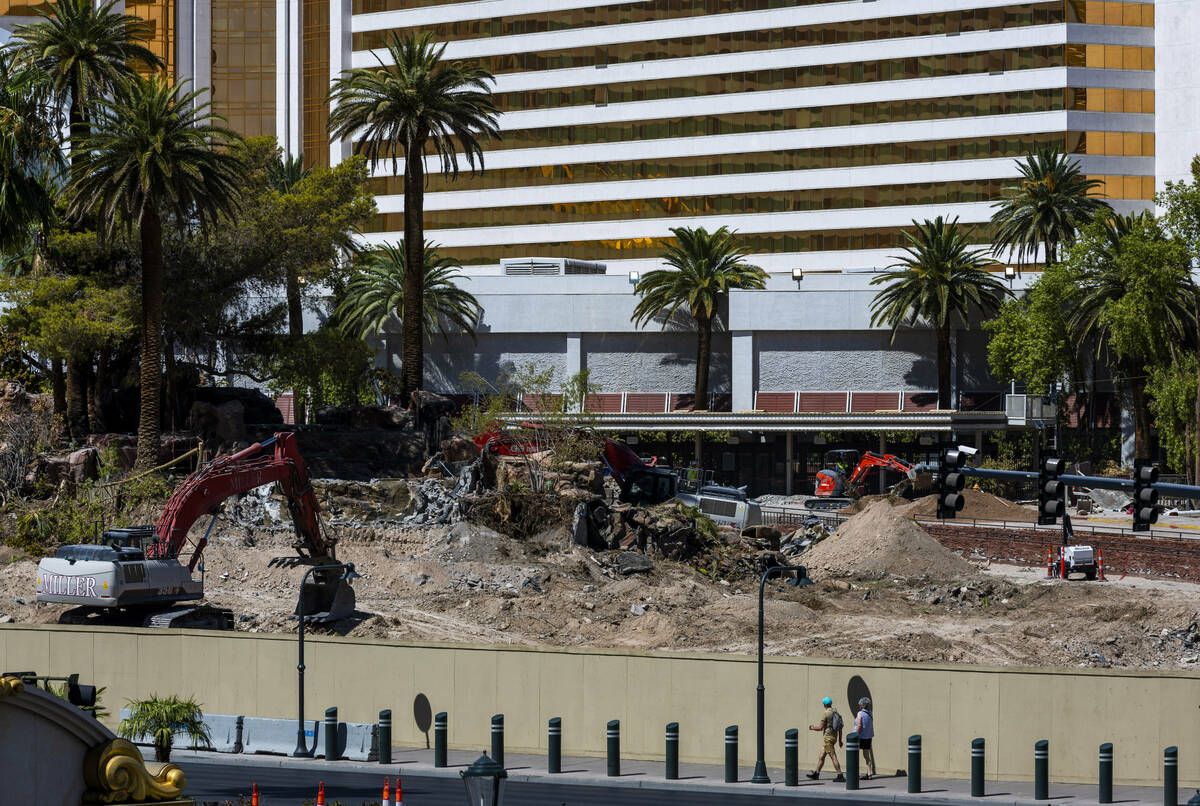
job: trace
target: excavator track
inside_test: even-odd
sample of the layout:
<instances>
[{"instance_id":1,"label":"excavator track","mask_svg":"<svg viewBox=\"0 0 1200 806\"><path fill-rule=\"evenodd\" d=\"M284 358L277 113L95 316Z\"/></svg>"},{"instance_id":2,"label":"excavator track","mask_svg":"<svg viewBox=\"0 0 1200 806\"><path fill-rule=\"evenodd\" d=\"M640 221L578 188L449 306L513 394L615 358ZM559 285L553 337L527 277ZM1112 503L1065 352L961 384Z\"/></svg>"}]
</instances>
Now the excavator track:
<instances>
[{"instance_id":1,"label":"excavator track","mask_svg":"<svg viewBox=\"0 0 1200 806\"><path fill-rule=\"evenodd\" d=\"M853 503L853 499L847 498L811 498L804 501L804 508L814 511L836 511L849 506Z\"/></svg>"}]
</instances>

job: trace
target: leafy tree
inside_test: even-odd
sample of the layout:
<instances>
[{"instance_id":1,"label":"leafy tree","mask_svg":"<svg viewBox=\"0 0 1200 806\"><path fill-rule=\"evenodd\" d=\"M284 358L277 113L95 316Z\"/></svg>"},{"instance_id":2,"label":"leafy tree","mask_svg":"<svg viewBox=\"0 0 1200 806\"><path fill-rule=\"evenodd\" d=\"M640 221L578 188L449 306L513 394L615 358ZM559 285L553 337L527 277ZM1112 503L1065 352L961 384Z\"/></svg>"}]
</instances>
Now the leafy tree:
<instances>
[{"instance_id":1,"label":"leafy tree","mask_svg":"<svg viewBox=\"0 0 1200 806\"><path fill-rule=\"evenodd\" d=\"M473 171L484 163L480 138L500 136L489 85L494 80L490 72L476 66L443 60L446 44L435 45L429 31L402 37L394 33L386 45L390 64L380 58L378 67L349 70L334 80L330 92L331 112L328 126L333 137L355 139L355 147L374 164L390 158L395 172L399 157L404 157L404 241L407 266L422 263L424 246L423 209L426 151L437 155L443 175L458 176L460 156ZM401 393L405 401L413 391L423 388L423 330L420 322L410 318L403 326ZM406 273L403 310L424 310L422 272Z\"/></svg>"},{"instance_id":2,"label":"leafy tree","mask_svg":"<svg viewBox=\"0 0 1200 806\"><path fill-rule=\"evenodd\" d=\"M1068 249L1065 259L1079 282L1071 300L1070 325L1079 343L1092 341L1098 354L1107 358L1109 367L1131 396L1135 431L1135 450L1138 457L1149 457L1150 412L1146 393L1146 369L1174 356L1175 346L1186 342L1195 329L1196 289L1191 279L1186 248L1177 239L1168 239L1152 216L1146 213L1135 216L1119 216L1087 226L1076 243Z\"/></svg>"},{"instance_id":3,"label":"leafy tree","mask_svg":"<svg viewBox=\"0 0 1200 806\"><path fill-rule=\"evenodd\" d=\"M1160 443L1166 452L1169 465L1176 469L1183 469L1189 483L1197 483L1194 469L1199 442L1197 436L1195 411L1197 400L1196 380L1198 369L1197 354L1188 350L1182 353L1174 364L1156 366L1151 370L1146 389L1151 413L1158 431Z\"/></svg>"},{"instance_id":4,"label":"leafy tree","mask_svg":"<svg viewBox=\"0 0 1200 806\"><path fill-rule=\"evenodd\" d=\"M192 737L194 747L198 745L211 748L211 737L200 706L192 697L182 699L176 696L160 697L152 694L150 698L141 700L129 700L130 716L121 720L118 730L120 736L127 739L149 734L154 743L156 762L169 762L175 735L183 730Z\"/></svg>"},{"instance_id":5,"label":"leafy tree","mask_svg":"<svg viewBox=\"0 0 1200 806\"><path fill-rule=\"evenodd\" d=\"M355 264L355 270L346 283L334 314L344 331L360 337L380 333L390 318L404 321L405 251L403 244L386 244L362 254ZM464 278L459 272L461 265L451 258L439 256L436 245L426 242L423 258L423 328L425 339L431 338L436 328L445 338L451 330L464 332L473 336L483 311L475 298L456 283Z\"/></svg>"},{"instance_id":6,"label":"leafy tree","mask_svg":"<svg viewBox=\"0 0 1200 806\"><path fill-rule=\"evenodd\" d=\"M712 327L720 305L734 289L763 289L768 275L760 268L747 262L748 251L725 226L711 233L703 228L672 228L676 241L668 247L662 258L672 268L648 272L634 287L640 298L633 312L633 322L640 328L655 319L661 319L664 330L680 309L691 316L697 332L696 370L694 391L696 408L702 408L708 398ZM696 447L698 463L701 446L698 441Z\"/></svg>"},{"instance_id":7,"label":"leafy tree","mask_svg":"<svg viewBox=\"0 0 1200 806\"><path fill-rule=\"evenodd\" d=\"M871 325L887 324L891 327L893 341L901 325L914 326L923 321L935 331L939 397L939 409L951 409L950 331L956 317L965 329L973 317L995 313L1009 290L986 268L996 263L981 251L970 249L966 231L958 226L957 218L948 222L941 216L931 221L915 222L916 234L905 232L908 244L905 255L886 272L874 278L870 285L886 285L873 299Z\"/></svg>"},{"instance_id":8,"label":"leafy tree","mask_svg":"<svg viewBox=\"0 0 1200 806\"><path fill-rule=\"evenodd\" d=\"M1028 265L1035 260L1039 246L1043 248L1047 264L1057 263L1059 247L1073 243L1077 230L1108 209L1108 204L1090 193L1103 184L1098 180L1089 180L1081 173L1078 162L1056 148L1048 147L1017 162L1021 177L1017 184L1004 189L1002 200L995 203L996 210L992 219L997 228L994 244L995 254L1005 250L1016 253L1018 265Z\"/></svg>"},{"instance_id":9,"label":"leafy tree","mask_svg":"<svg viewBox=\"0 0 1200 806\"><path fill-rule=\"evenodd\" d=\"M238 159L223 146L237 140L236 133L211 124L207 104L198 103L196 92L185 92L158 77L134 78L119 89L113 98L100 101L94 130L84 143L84 156L73 165L70 193L70 212L77 220L94 214L112 230L120 220L128 228L137 227L140 235L142 274L141 402L138 432L138 466L145 469L155 464L160 436L163 238L163 217L208 227L239 203Z\"/></svg>"},{"instance_id":10,"label":"leafy tree","mask_svg":"<svg viewBox=\"0 0 1200 806\"><path fill-rule=\"evenodd\" d=\"M1030 394L1047 394L1061 378L1069 378L1074 388L1084 375L1079 364L1079 346L1069 328L1066 308L1077 279L1065 265L1057 263L1047 267L1022 297L1006 300L1000 307L995 318L983 322L982 327L989 336L987 351L991 372L996 377L1013 379L1025 385Z\"/></svg>"},{"instance_id":11,"label":"leafy tree","mask_svg":"<svg viewBox=\"0 0 1200 806\"><path fill-rule=\"evenodd\" d=\"M327 405L340 406L371 403L375 400L372 371L374 352L362 339L345 334L335 327L327 325L297 338L288 337L279 339L277 349L268 354L260 373L269 379L268 386L275 395L289 389L293 391L295 401L314 408Z\"/></svg>"},{"instance_id":12,"label":"leafy tree","mask_svg":"<svg viewBox=\"0 0 1200 806\"><path fill-rule=\"evenodd\" d=\"M73 163L80 155L80 149L89 132L95 103L119 93L125 82L135 77L138 68L157 70L163 66L157 56L144 45L154 36L150 24L136 17L116 12L116 0L96 6L91 0L59 0L54 5L34 9L42 20L16 29L14 39L30 64L48 77L54 98L59 105L67 107Z\"/></svg>"},{"instance_id":13,"label":"leafy tree","mask_svg":"<svg viewBox=\"0 0 1200 806\"><path fill-rule=\"evenodd\" d=\"M45 91L47 81L44 72L15 60L13 49L0 49L0 251L12 253L28 246L34 229L48 227L53 215L53 198L49 184L63 167L51 106L47 103Z\"/></svg>"}]
</instances>

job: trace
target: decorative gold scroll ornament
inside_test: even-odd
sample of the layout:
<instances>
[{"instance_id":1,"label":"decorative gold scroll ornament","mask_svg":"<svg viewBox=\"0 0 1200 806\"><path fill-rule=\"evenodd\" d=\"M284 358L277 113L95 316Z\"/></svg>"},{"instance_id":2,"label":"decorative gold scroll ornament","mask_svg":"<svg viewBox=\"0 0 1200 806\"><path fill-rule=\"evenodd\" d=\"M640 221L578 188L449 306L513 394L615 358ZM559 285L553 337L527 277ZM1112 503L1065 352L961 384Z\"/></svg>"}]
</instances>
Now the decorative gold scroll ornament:
<instances>
[{"instance_id":1,"label":"decorative gold scroll ornament","mask_svg":"<svg viewBox=\"0 0 1200 806\"><path fill-rule=\"evenodd\" d=\"M186 779L184 772L174 764L155 765L158 772L151 772L137 747L127 740L117 738L88 750L84 764L84 778L88 788L84 795L84 803L126 803L159 802L178 799L184 790Z\"/></svg>"},{"instance_id":2,"label":"decorative gold scroll ornament","mask_svg":"<svg viewBox=\"0 0 1200 806\"><path fill-rule=\"evenodd\" d=\"M6 677L0 678L0 698L19 695L24 691L24 685L18 677Z\"/></svg>"}]
</instances>

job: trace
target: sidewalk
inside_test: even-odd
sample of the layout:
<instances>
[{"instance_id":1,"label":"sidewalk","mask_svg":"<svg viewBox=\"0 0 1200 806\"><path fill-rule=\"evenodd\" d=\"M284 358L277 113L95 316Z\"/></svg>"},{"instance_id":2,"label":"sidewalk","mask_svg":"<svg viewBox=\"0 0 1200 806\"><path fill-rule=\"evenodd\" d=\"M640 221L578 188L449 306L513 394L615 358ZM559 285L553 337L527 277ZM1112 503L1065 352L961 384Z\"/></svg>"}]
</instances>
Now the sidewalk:
<instances>
[{"instance_id":1,"label":"sidewalk","mask_svg":"<svg viewBox=\"0 0 1200 806\"><path fill-rule=\"evenodd\" d=\"M546 755L504 754L509 781L604 787L628 787L648 790L790 797L844 798L864 802L919 804L985 804L989 806L1027 805L1041 803L1033 799L1033 782L1011 782L987 781L985 798L970 798L970 780L924 778L922 793L908 794L906 777L888 776L860 782L860 790L847 791L844 783L833 783L833 773L827 768L817 782L803 777L812 768L801 766L799 787L786 787L782 769L769 769L772 784L750 784L753 767L740 767L738 784L725 784L723 766L680 763L679 780L664 780L662 761L621 760L621 776L608 778L605 758L563 756L561 774L546 774ZM459 777L459 772L479 757L481 751L448 751L448 768L433 767L433 750L395 747L390 765L367 762L302 759L271 755L222 754L174 749L171 758L185 767L187 759L194 758L230 764L337 769L343 771L395 776ZM1099 806L1096 785L1050 783L1050 801L1071 806ZM1156 806L1163 803L1162 787L1119 787L1114 787L1113 800L1118 804ZM1193 792L1180 789L1179 804L1186 804ZM144 753L154 754L152 748L143 748Z\"/></svg>"}]
</instances>

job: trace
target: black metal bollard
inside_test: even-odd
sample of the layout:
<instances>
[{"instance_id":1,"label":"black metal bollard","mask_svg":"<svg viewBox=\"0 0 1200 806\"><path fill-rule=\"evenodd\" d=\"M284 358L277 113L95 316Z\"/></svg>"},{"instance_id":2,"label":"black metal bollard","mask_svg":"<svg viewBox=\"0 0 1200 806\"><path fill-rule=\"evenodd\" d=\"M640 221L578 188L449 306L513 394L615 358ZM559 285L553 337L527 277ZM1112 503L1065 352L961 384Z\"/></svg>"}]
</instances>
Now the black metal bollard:
<instances>
[{"instance_id":1,"label":"black metal bollard","mask_svg":"<svg viewBox=\"0 0 1200 806\"><path fill-rule=\"evenodd\" d=\"M607 776L612 777L620 777L620 724L618 719L607 722L606 734L607 746Z\"/></svg>"},{"instance_id":2,"label":"black metal bollard","mask_svg":"<svg viewBox=\"0 0 1200 806\"><path fill-rule=\"evenodd\" d=\"M1035 745L1034 757L1035 761L1035 800L1048 800L1049 758L1048 740L1039 740Z\"/></svg>"},{"instance_id":3,"label":"black metal bollard","mask_svg":"<svg viewBox=\"0 0 1200 806\"><path fill-rule=\"evenodd\" d=\"M677 722L667 723L665 734L665 780L677 780L679 776L679 726Z\"/></svg>"},{"instance_id":4,"label":"black metal bollard","mask_svg":"<svg viewBox=\"0 0 1200 806\"><path fill-rule=\"evenodd\" d=\"M377 734L378 756L378 760L380 764L391 764L391 746L392 723L390 710L381 710L379 713Z\"/></svg>"},{"instance_id":5,"label":"black metal bollard","mask_svg":"<svg viewBox=\"0 0 1200 806\"><path fill-rule=\"evenodd\" d=\"M1163 793L1163 806L1178 806L1178 749L1175 745L1166 748L1164 752Z\"/></svg>"},{"instance_id":6,"label":"black metal bollard","mask_svg":"<svg viewBox=\"0 0 1200 806\"><path fill-rule=\"evenodd\" d=\"M562 740L561 727L561 717L550 718L548 725L548 753L547 772L551 774L561 773L561 744Z\"/></svg>"},{"instance_id":7,"label":"black metal bollard","mask_svg":"<svg viewBox=\"0 0 1200 806\"><path fill-rule=\"evenodd\" d=\"M851 731L845 738L845 752L846 756L845 773L845 789L850 790L859 790L859 733Z\"/></svg>"},{"instance_id":8,"label":"black metal bollard","mask_svg":"<svg viewBox=\"0 0 1200 806\"><path fill-rule=\"evenodd\" d=\"M448 766L447 753L448 716L447 712L439 712L434 719L434 767L439 768L444 768Z\"/></svg>"},{"instance_id":9,"label":"black metal bollard","mask_svg":"<svg viewBox=\"0 0 1200 806\"><path fill-rule=\"evenodd\" d=\"M799 733L797 729L790 729L785 732L785 786L798 786L798 739Z\"/></svg>"},{"instance_id":10,"label":"black metal bollard","mask_svg":"<svg viewBox=\"0 0 1200 806\"><path fill-rule=\"evenodd\" d=\"M491 735L492 759L503 768L504 765L504 718L503 714L496 714L491 719Z\"/></svg>"},{"instance_id":11,"label":"black metal bollard","mask_svg":"<svg viewBox=\"0 0 1200 806\"><path fill-rule=\"evenodd\" d=\"M339 759L338 748L338 711L337 707L333 707L325 709L324 731L324 753L326 761Z\"/></svg>"},{"instance_id":12,"label":"black metal bollard","mask_svg":"<svg viewBox=\"0 0 1200 806\"><path fill-rule=\"evenodd\" d=\"M1102 743L1099 748L1099 793L1098 802L1102 804L1108 804L1113 802L1113 743Z\"/></svg>"},{"instance_id":13,"label":"black metal bollard","mask_svg":"<svg viewBox=\"0 0 1200 806\"><path fill-rule=\"evenodd\" d=\"M243 740L244 728L244 717L240 715L235 718L235 740L232 753L241 754L244 748Z\"/></svg>"},{"instance_id":14,"label":"black metal bollard","mask_svg":"<svg viewBox=\"0 0 1200 806\"><path fill-rule=\"evenodd\" d=\"M725 783L734 783L738 782L738 726L734 725L725 728Z\"/></svg>"},{"instance_id":15,"label":"black metal bollard","mask_svg":"<svg viewBox=\"0 0 1200 806\"><path fill-rule=\"evenodd\" d=\"M920 734L909 736L908 745L908 768L907 789L908 793L920 793L922 772L921 767L921 751L922 739Z\"/></svg>"},{"instance_id":16,"label":"black metal bollard","mask_svg":"<svg viewBox=\"0 0 1200 806\"><path fill-rule=\"evenodd\" d=\"M971 797L985 797L985 740L981 738L974 738L971 745Z\"/></svg>"}]
</instances>

